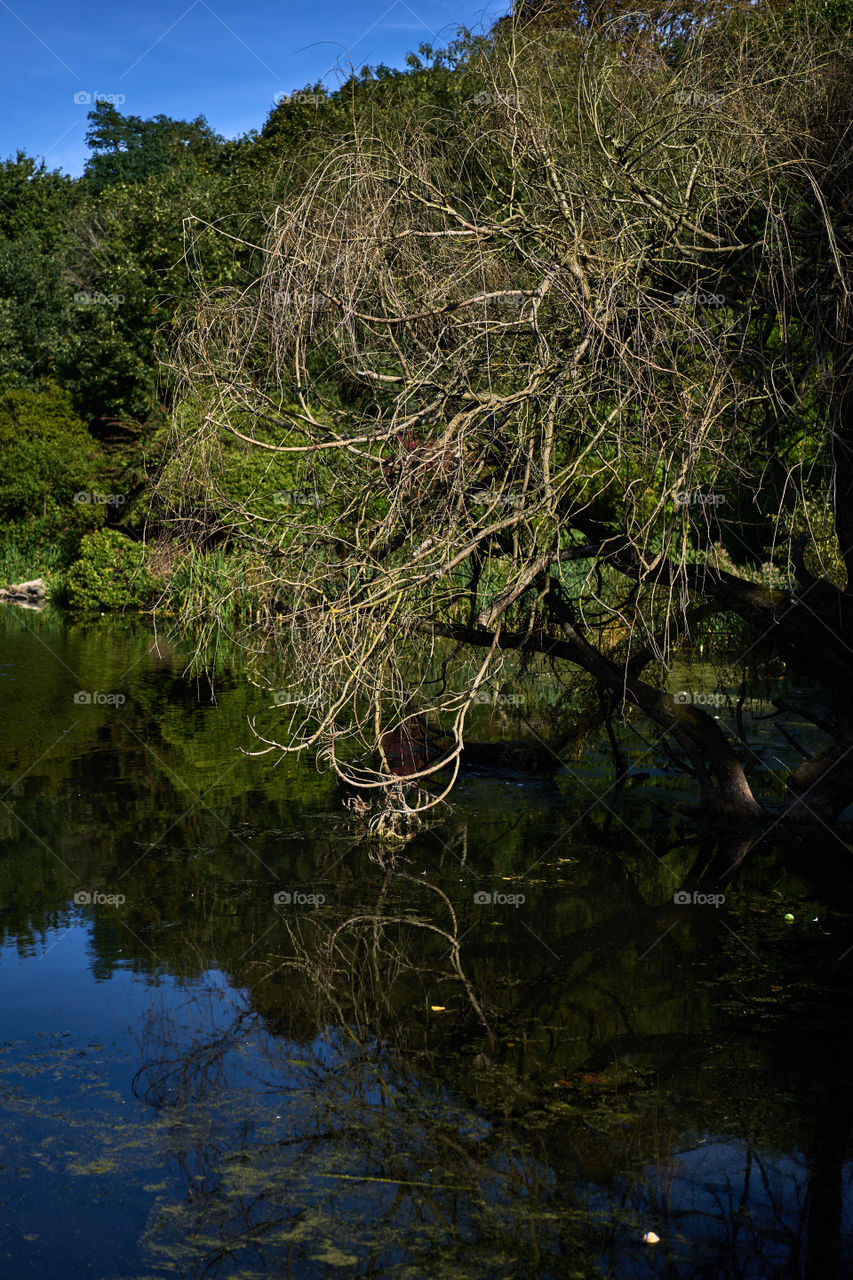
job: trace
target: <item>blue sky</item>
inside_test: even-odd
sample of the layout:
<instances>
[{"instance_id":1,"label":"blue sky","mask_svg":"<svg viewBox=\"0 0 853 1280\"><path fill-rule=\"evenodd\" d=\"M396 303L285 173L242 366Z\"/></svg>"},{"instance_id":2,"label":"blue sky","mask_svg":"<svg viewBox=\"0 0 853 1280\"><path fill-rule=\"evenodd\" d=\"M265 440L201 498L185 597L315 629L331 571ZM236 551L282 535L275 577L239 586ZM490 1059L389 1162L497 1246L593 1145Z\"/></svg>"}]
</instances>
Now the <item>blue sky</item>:
<instances>
[{"instance_id":1,"label":"blue sky","mask_svg":"<svg viewBox=\"0 0 853 1280\"><path fill-rule=\"evenodd\" d=\"M188 120L203 114L216 131L228 137L261 127L277 93L288 93L320 78L330 90L341 81L336 68L380 63L402 67L405 54L426 42L438 47L451 41L459 24L479 31L511 7L508 0L323 0L163 0L0 0L0 67L4 92L0 132L0 160L21 149L70 174L80 174L87 152L84 140L91 97L109 94L123 112L146 117L161 113Z\"/></svg>"}]
</instances>

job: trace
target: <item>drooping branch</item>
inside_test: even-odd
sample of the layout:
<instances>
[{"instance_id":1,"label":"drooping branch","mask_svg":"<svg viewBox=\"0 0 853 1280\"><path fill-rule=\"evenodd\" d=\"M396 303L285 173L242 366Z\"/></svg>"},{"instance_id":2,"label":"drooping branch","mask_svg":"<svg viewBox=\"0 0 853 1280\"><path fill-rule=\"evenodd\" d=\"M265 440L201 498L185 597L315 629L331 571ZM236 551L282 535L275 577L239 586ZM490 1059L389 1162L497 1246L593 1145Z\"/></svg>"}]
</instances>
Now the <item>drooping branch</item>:
<instances>
[{"instance_id":1,"label":"drooping branch","mask_svg":"<svg viewBox=\"0 0 853 1280\"><path fill-rule=\"evenodd\" d=\"M665 733L673 737L691 762L702 787L702 800L710 816L753 822L764 817L764 811L754 798L742 766L718 723L700 707L679 703L670 694L628 674L623 666L611 661L583 638L565 614L561 623L563 638L556 640L550 635L501 632L500 640L502 649L544 654L580 667L624 702L637 707ZM436 628L437 633L472 648L487 648L494 645L495 635L483 628L441 625Z\"/></svg>"},{"instance_id":2,"label":"drooping branch","mask_svg":"<svg viewBox=\"0 0 853 1280\"><path fill-rule=\"evenodd\" d=\"M584 671L611 702L637 707L688 761L707 802L742 819L761 815L736 751L715 719L664 692L666 667L697 626L716 616L741 619L758 643L802 673L816 664L838 691L832 718L841 739L853 721L848 675L852 634L847 593L815 580L789 587L790 548L821 497L820 480L835 465L835 527L843 560L853 559L853 451L844 381L848 296L846 242L832 230L831 190L849 188L844 158L852 95L826 89L827 50L807 32L795 42L769 19L712 29L699 23L673 62L656 19L607 41L595 33L549 36L565 54L570 82L554 92L552 57L533 31L481 47L471 68L491 91L447 120L440 148L416 111L390 120L354 116L353 132L270 218L250 282L202 299L180 354L190 404L178 432L172 475L198 486L206 531L218 520L222 539L254 558L294 687L285 724L263 736L268 750L319 750L335 769L373 793L386 789L405 811L434 803L423 789L409 806L399 779L433 779L439 767L423 746L433 730L447 733L454 770L463 754L468 711L514 654L538 654ZM743 542L751 502L760 534L773 533L768 582L717 554ZM396 766L384 748L406 724L422 726ZM832 62L836 82L847 85L847 63Z\"/></svg>"}]
</instances>

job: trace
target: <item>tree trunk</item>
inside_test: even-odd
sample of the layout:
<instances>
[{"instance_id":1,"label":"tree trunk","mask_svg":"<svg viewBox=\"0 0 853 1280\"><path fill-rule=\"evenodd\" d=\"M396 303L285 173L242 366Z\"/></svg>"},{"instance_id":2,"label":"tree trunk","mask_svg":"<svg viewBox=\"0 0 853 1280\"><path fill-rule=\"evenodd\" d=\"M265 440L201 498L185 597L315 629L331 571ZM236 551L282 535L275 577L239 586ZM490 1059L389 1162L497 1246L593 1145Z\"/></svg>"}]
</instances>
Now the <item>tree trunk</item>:
<instances>
[{"instance_id":1,"label":"tree trunk","mask_svg":"<svg viewBox=\"0 0 853 1280\"><path fill-rule=\"evenodd\" d=\"M853 801L853 734L848 734L845 738L810 757L789 775L783 813L788 821L804 824L822 824L833 827L844 809Z\"/></svg>"},{"instance_id":2,"label":"tree trunk","mask_svg":"<svg viewBox=\"0 0 853 1280\"><path fill-rule=\"evenodd\" d=\"M534 633L501 633L501 648L543 652L565 660L589 672L601 686L641 710L675 740L687 757L700 786L703 815L710 819L751 825L766 818L766 814L753 795L743 768L725 734L715 720L700 708L679 703L670 695L628 674L623 666L608 659L584 639L564 616L562 623L564 639L560 641ZM494 644L494 633L485 629L451 625L430 625L430 632L474 647L489 648Z\"/></svg>"}]
</instances>

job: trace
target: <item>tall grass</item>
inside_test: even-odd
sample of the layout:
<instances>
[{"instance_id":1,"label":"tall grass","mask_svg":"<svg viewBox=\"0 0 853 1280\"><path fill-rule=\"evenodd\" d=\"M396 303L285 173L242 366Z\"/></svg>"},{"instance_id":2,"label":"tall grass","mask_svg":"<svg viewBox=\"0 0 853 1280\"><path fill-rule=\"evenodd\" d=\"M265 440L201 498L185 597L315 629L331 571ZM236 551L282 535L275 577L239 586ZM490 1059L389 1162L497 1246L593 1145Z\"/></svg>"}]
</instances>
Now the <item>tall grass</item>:
<instances>
[{"instance_id":1,"label":"tall grass","mask_svg":"<svg viewBox=\"0 0 853 1280\"><path fill-rule=\"evenodd\" d=\"M51 544L43 544L35 548L28 546L24 547L11 540L0 542L0 586L5 586L42 577L48 582L64 568L66 561L62 551L59 547Z\"/></svg>"},{"instance_id":2,"label":"tall grass","mask_svg":"<svg viewBox=\"0 0 853 1280\"><path fill-rule=\"evenodd\" d=\"M181 549L170 567L168 575L162 582L161 593L157 603L157 609L174 614L187 622L200 617L206 620L214 618L225 624L233 624L251 616L260 603L259 593L248 574L244 555L217 548L204 551L189 546Z\"/></svg>"},{"instance_id":3,"label":"tall grass","mask_svg":"<svg viewBox=\"0 0 853 1280\"><path fill-rule=\"evenodd\" d=\"M169 620L169 628L192 644L194 652L188 670L196 674L218 672L226 650L231 667L237 652L263 650L273 603L272 585L260 568L257 559L240 550L217 548L202 550L192 546L177 547L167 543L155 549L149 565L159 585L153 604L153 613Z\"/></svg>"}]
</instances>

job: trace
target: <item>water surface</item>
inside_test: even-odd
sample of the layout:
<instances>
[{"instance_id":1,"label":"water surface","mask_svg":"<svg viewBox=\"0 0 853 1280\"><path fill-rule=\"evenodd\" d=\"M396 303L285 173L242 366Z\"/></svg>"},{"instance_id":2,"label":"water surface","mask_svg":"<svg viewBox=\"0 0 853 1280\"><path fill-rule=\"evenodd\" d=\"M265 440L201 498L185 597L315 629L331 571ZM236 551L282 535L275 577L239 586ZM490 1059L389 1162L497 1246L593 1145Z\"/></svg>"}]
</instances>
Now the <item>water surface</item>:
<instances>
[{"instance_id":1,"label":"water surface","mask_svg":"<svg viewBox=\"0 0 853 1280\"><path fill-rule=\"evenodd\" d=\"M10 607L0 613L0 1274L41 1280L305 1277L827 1277L853 1274L849 1140L853 1090L848 1048L853 941L849 850L829 835L780 844L778 828L756 843L693 829L674 808L691 788L671 780L653 744L625 741L632 775L617 787L606 743L591 744L550 777L468 771L443 819L391 855L344 809L334 780L311 761L243 754L256 748L248 718L273 728L280 710L226 647L215 681L187 677L187 652L142 621L101 618L84 624ZM781 741L757 704L747 726L763 764L754 777L770 796ZM503 713L483 707L480 730Z\"/></svg>"}]
</instances>

